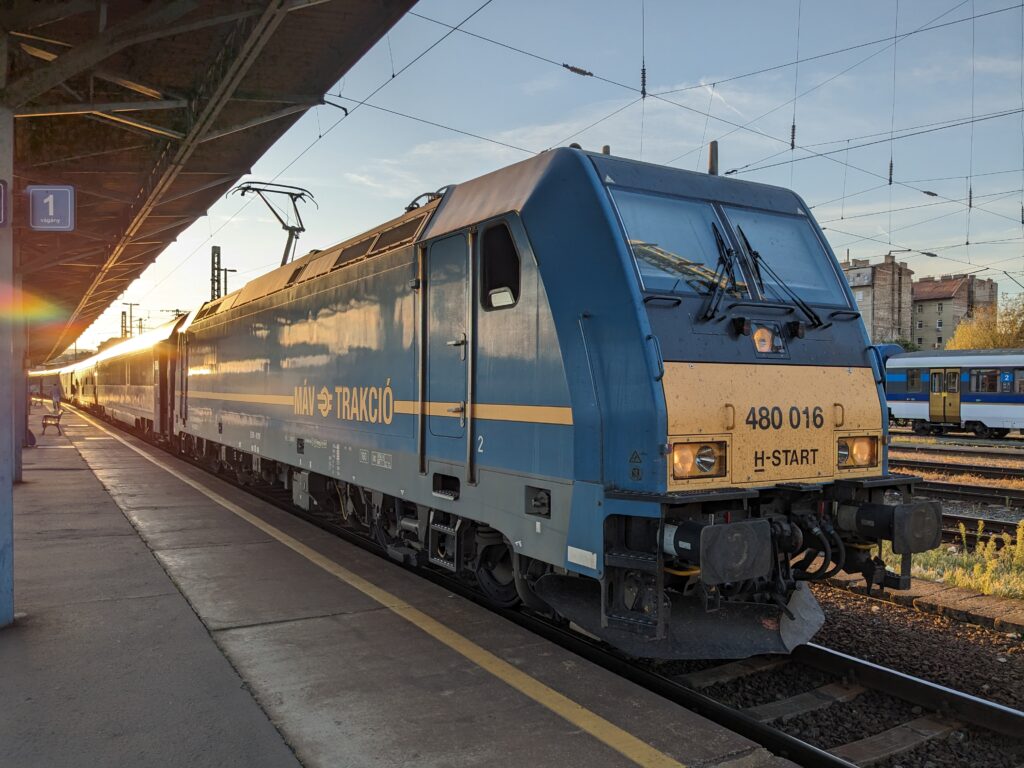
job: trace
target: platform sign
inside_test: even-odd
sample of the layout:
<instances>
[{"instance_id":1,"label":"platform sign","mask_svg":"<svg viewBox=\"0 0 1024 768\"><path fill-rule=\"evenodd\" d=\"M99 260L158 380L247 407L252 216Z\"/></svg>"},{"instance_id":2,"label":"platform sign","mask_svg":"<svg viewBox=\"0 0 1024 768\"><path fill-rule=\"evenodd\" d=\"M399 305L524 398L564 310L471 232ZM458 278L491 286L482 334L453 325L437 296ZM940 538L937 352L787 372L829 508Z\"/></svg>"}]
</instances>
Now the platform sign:
<instances>
[{"instance_id":1,"label":"platform sign","mask_svg":"<svg viewBox=\"0 0 1024 768\"><path fill-rule=\"evenodd\" d=\"M73 231L75 227L75 196L74 187L65 185L31 185L25 188L29 198L29 214L30 226L33 230L44 231Z\"/></svg>"},{"instance_id":2,"label":"platform sign","mask_svg":"<svg viewBox=\"0 0 1024 768\"><path fill-rule=\"evenodd\" d=\"M7 227L9 215L8 213L9 209L7 193L8 187L6 181L0 179L0 228Z\"/></svg>"}]
</instances>

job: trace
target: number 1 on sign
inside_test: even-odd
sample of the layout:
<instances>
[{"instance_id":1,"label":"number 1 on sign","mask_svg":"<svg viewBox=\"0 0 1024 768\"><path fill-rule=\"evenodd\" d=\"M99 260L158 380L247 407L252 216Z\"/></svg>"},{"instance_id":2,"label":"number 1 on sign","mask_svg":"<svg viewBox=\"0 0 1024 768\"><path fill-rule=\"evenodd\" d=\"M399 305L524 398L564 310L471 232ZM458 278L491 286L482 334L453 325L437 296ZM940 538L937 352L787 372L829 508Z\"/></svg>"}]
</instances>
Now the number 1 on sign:
<instances>
[{"instance_id":1,"label":"number 1 on sign","mask_svg":"<svg viewBox=\"0 0 1024 768\"><path fill-rule=\"evenodd\" d=\"M48 211L48 216L54 216L54 197L52 192L43 198L43 203L47 205Z\"/></svg>"}]
</instances>

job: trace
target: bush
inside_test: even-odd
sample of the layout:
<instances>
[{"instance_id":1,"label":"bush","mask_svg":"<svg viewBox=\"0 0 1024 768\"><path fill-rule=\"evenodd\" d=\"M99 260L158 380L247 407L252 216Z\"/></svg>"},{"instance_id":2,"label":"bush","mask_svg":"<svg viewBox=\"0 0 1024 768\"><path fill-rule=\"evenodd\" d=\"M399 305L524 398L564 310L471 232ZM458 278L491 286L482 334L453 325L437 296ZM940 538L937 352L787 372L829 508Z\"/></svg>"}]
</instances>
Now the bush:
<instances>
[{"instance_id":1,"label":"bush","mask_svg":"<svg viewBox=\"0 0 1024 768\"><path fill-rule=\"evenodd\" d=\"M983 538L984 520L977 523L978 543L972 550L965 525L960 524L960 540L952 544L944 544L935 550L914 554L912 560L912 576L973 590L983 594L1024 599L1024 521L1018 524L1015 535L1005 533ZM890 545L886 544L883 550L883 559L892 567L898 568L900 556L892 554Z\"/></svg>"}]
</instances>

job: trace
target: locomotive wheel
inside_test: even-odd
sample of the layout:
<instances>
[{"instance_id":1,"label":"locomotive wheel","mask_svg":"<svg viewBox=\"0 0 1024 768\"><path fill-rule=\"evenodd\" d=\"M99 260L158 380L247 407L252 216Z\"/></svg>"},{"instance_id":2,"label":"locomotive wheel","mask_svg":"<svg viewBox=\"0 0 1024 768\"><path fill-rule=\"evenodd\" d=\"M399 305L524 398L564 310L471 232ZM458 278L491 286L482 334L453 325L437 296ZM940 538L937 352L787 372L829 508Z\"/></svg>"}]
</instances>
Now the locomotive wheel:
<instances>
[{"instance_id":1,"label":"locomotive wheel","mask_svg":"<svg viewBox=\"0 0 1024 768\"><path fill-rule=\"evenodd\" d=\"M490 602L499 607L508 608L517 605L520 601L515 584L514 571L511 554L507 545L503 542L486 547L480 555L476 572L476 577L478 584Z\"/></svg>"}]
</instances>

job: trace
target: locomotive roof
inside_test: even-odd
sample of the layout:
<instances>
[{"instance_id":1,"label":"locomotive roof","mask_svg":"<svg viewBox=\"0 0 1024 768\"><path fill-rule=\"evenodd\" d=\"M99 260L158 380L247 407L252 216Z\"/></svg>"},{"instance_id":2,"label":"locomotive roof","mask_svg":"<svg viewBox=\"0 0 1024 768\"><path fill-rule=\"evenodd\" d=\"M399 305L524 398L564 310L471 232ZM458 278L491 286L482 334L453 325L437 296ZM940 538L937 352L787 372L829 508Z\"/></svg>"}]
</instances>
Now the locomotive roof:
<instances>
[{"instance_id":1,"label":"locomotive roof","mask_svg":"<svg viewBox=\"0 0 1024 768\"><path fill-rule=\"evenodd\" d=\"M431 239L510 212L522 212L536 191L544 184L557 184L565 195L593 194L595 177L606 185L620 186L799 214L806 211L799 197L789 189L759 183L700 173L570 148L558 148L465 182L447 187L443 195L384 224L322 251L314 251L255 279L223 298L207 303L190 319L189 324L317 277L338 268L412 243Z\"/></svg>"},{"instance_id":2,"label":"locomotive roof","mask_svg":"<svg viewBox=\"0 0 1024 768\"><path fill-rule=\"evenodd\" d=\"M565 195L584 194L593 189L593 177L586 173L586 165L578 160L587 159L604 185L627 187L799 214L805 213L800 198L791 190L771 185L696 172L570 148L558 148L448 188L437 211L422 234L421 239L430 239L512 211L521 212L536 189L548 180L563 186Z\"/></svg>"},{"instance_id":3,"label":"locomotive roof","mask_svg":"<svg viewBox=\"0 0 1024 768\"><path fill-rule=\"evenodd\" d=\"M266 296L296 284L308 281L343 266L377 256L416 241L426 222L437 207L439 202L436 198L370 230L323 250L314 250L247 283L242 287L222 298L205 303L190 319L188 324Z\"/></svg>"}]
</instances>

